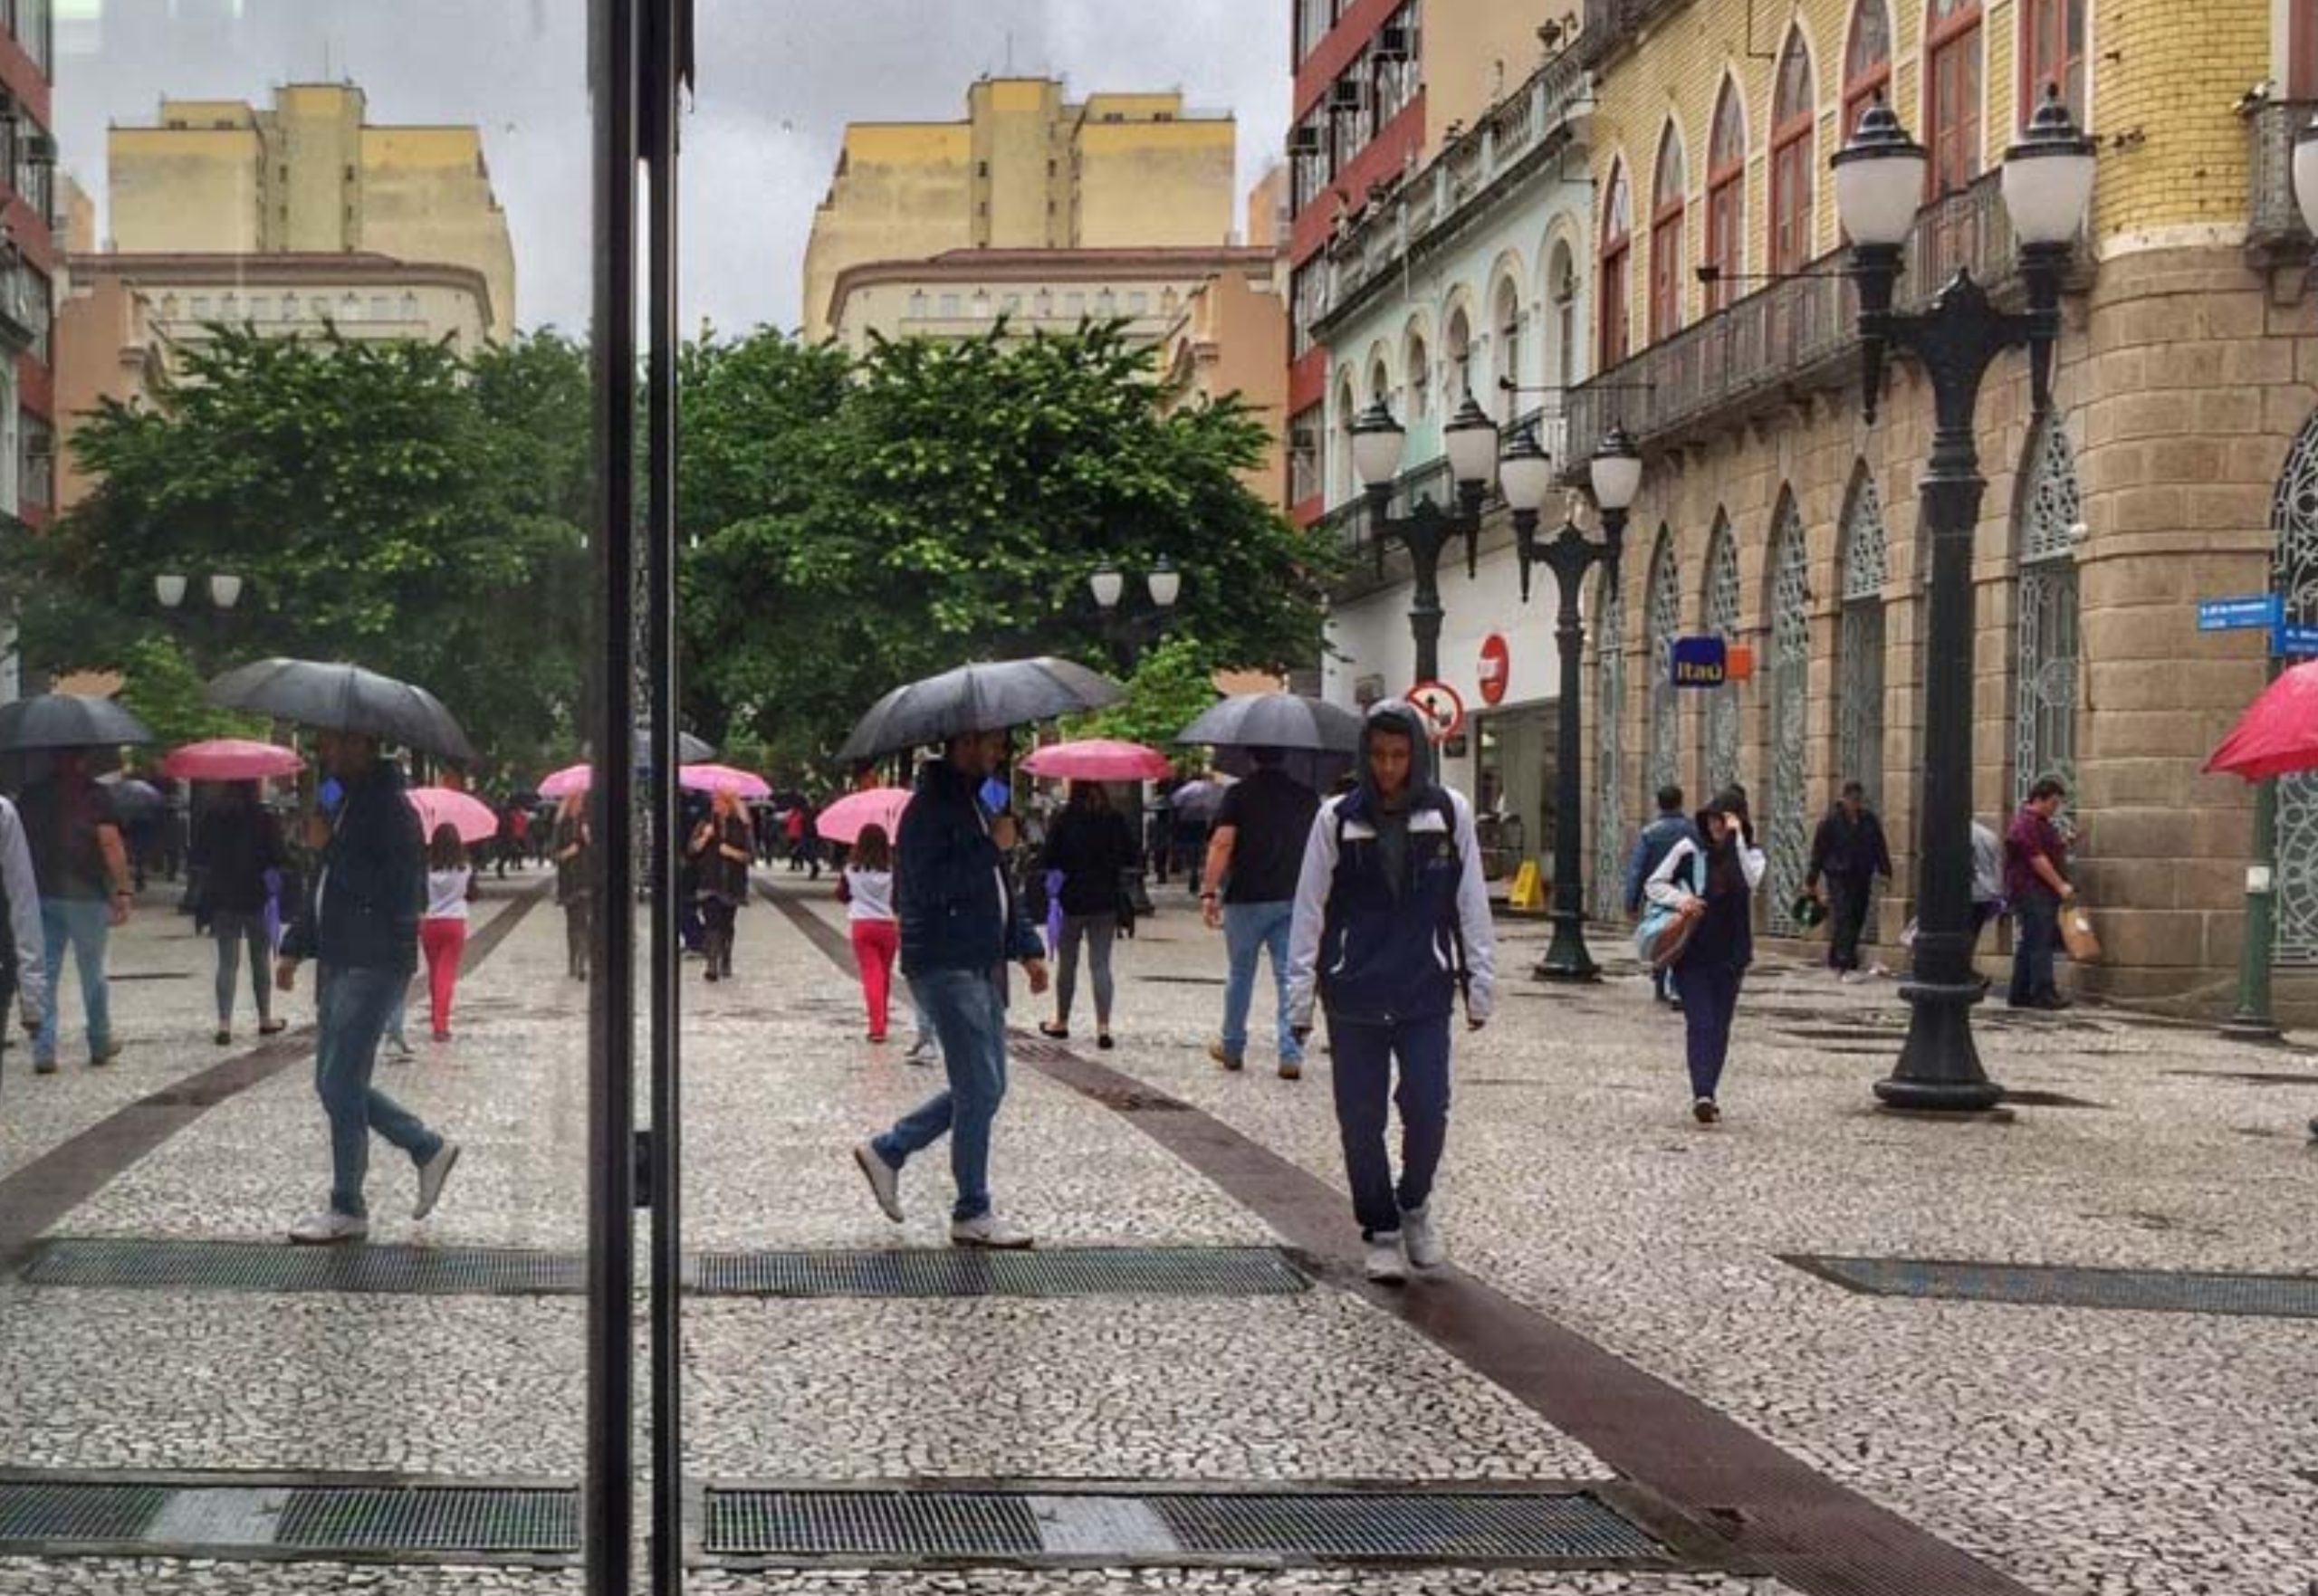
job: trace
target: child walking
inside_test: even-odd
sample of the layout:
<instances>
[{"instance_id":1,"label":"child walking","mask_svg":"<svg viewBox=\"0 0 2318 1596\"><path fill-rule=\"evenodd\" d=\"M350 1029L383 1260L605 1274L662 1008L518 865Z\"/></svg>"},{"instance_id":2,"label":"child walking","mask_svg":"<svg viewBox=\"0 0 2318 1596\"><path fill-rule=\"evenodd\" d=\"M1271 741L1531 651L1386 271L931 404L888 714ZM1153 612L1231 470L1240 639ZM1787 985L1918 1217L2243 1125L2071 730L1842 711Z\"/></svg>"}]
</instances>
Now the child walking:
<instances>
[{"instance_id":1,"label":"child walking","mask_svg":"<svg viewBox=\"0 0 2318 1596\"><path fill-rule=\"evenodd\" d=\"M892 851L889 838L883 827L872 825L861 830L841 879L840 895L848 907L852 940L867 1010L870 1043L882 1045L887 1037L893 968L899 951L899 927L893 903Z\"/></svg>"},{"instance_id":2,"label":"child walking","mask_svg":"<svg viewBox=\"0 0 2318 1596\"><path fill-rule=\"evenodd\" d=\"M420 927L420 941L428 972L433 1037L436 1043L449 1042L452 1006L469 922L469 903L474 893L474 874L465 848L455 827L446 823L436 827L429 844L427 862L427 905Z\"/></svg>"}]
</instances>

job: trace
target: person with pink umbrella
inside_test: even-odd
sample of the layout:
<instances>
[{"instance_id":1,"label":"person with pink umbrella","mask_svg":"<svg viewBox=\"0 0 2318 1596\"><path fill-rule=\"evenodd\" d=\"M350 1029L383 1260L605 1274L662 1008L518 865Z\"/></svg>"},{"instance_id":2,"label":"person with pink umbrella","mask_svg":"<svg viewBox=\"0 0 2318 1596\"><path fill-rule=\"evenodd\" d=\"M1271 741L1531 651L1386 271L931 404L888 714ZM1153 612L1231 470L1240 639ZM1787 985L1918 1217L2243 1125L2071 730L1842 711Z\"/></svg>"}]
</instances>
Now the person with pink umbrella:
<instances>
[{"instance_id":1,"label":"person with pink umbrella","mask_svg":"<svg viewBox=\"0 0 2318 1596\"><path fill-rule=\"evenodd\" d=\"M223 784L205 810L193 842L190 862L199 874L202 910L216 944L216 1046L230 1045L240 958L246 946L260 1036L273 1036L287 1027L272 1014L271 980L274 938L268 925L267 911L288 859L278 821L263 803L256 780L236 780Z\"/></svg>"},{"instance_id":2,"label":"person with pink umbrella","mask_svg":"<svg viewBox=\"0 0 2318 1596\"><path fill-rule=\"evenodd\" d=\"M420 945L427 969L433 1038L438 1045L451 1040L450 1022L460 964L469 928L470 903L475 894L475 876L466 849L456 827L447 821L436 826L428 843L426 886L427 906L419 926Z\"/></svg>"},{"instance_id":3,"label":"person with pink umbrella","mask_svg":"<svg viewBox=\"0 0 2318 1596\"><path fill-rule=\"evenodd\" d=\"M705 924L705 979L712 983L731 978L737 913L746 902L753 846L750 827L735 787L720 784L713 792L710 815L695 828L687 850L697 862L700 900Z\"/></svg>"},{"instance_id":4,"label":"person with pink umbrella","mask_svg":"<svg viewBox=\"0 0 2318 1596\"><path fill-rule=\"evenodd\" d=\"M1054 824L1046 845L1041 868L1060 879L1057 896L1061 913L1055 986L1057 1018L1039 1027L1049 1038L1068 1039L1082 948L1086 951L1095 1005L1098 1047L1107 1050L1115 1045L1111 1027L1115 991L1112 956L1120 920L1119 906L1125 875L1138 863L1131 828L1111 803L1102 781L1081 779L1071 782L1068 805Z\"/></svg>"}]
</instances>

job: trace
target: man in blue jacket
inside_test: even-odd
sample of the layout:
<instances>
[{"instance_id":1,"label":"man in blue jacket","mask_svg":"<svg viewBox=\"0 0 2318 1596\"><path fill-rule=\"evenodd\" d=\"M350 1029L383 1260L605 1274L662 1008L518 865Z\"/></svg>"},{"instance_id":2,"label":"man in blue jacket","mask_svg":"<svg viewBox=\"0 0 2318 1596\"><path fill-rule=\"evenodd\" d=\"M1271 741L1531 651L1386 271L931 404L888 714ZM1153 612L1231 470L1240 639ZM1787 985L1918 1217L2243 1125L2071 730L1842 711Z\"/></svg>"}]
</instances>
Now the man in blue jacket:
<instances>
[{"instance_id":1,"label":"man in blue jacket","mask_svg":"<svg viewBox=\"0 0 2318 1596\"><path fill-rule=\"evenodd\" d=\"M1623 884L1626 909L1630 917L1639 918L1643 909L1645 884L1677 844L1685 840L1700 848L1704 845L1692 817L1686 812L1683 790L1677 785L1662 786L1656 796L1658 817L1641 834L1629 858ZM1651 977L1653 995L1662 1003L1679 1007L1671 967Z\"/></svg>"},{"instance_id":2,"label":"man in blue jacket","mask_svg":"<svg viewBox=\"0 0 2318 1596\"><path fill-rule=\"evenodd\" d=\"M1389 700L1372 710L1363 729L1356 789L1325 804L1312 826L1299 876L1290 941L1288 1011L1298 1041L1309 1032L1316 999L1327 1010L1334 1063L1334 1099L1357 1220L1363 1228L1369 1279L1396 1284L1446 1259L1429 1201L1445 1145L1450 1094L1451 1019L1460 985L1465 989L1468 1027L1478 1031L1492 1014L1494 995L1493 927L1470 806L1463 795L1432 781L1430 743L1415 710ZM1393 1101L1400 1107L1403 1133L1402 1174L1396 1188L1385 1137Z\"/></svg>"},{"instance_id":3,"label":"man in blue jacket","mask_svg":"<svg viewBox=\"0 0 2318 1596\"><path fill-rule=\"evenodd\" d=\"M1011 821L988 818L977 794L1005 758L1009 737L1001 730L950 739L942 758L921 766L913 800L902 814L895 846L895 897L900 926L902 969L915 999L931 1020L940 1045L949 1086L879 1136L855 1148L854 1156L886 1217L902 1221L897 1177L907 1159L950 1133L956 1194L950 1238L955 1246L1013 1249L1031 1247L1032 1235L994 1213L989 1189L990 1136L1006 1086L1006 963L1020 960L1034 997L1049 986L1041 941L1013 894L1001 843Z\"/></svg>"},{"instance_id":4,"label":"man in blue jacket","mask_svg":"<svg viewBox=\"0 0 2318 1596\"><path fill-rule=\"evenodd\" d=\"M430 1214L461 1150L370 1085L381 1037L414 972L426 876L420 821L406 797L401 771L383 758L375 739L350 732L324 731L319 741L322 761L342 790L304 910L285 934L276 970L276 985L283 993L294 989L298 963L308 957L318 960L317 1089L329 1121L333 1175L329 1208L293 1227L291 1240L316 1244L362 1240L369 1229L364 1194L371 1132L409 1154L419 1174L414 1219Z\"/></svg>"}]
</instances>

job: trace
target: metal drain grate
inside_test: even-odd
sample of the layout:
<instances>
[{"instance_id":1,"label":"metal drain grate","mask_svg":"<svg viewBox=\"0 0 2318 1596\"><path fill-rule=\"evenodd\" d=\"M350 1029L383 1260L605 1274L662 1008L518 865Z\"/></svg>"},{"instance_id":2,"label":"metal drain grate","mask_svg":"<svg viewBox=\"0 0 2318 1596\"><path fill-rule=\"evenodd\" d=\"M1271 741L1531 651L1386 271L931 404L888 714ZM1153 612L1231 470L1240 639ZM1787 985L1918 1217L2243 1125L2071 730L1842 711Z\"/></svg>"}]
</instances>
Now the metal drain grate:
<instances>
[{"instance_id":1,"label":"metal drain grate","mask_svg":"<svg viewBox=\"0 0 2318 1596\"><path fill-rule=\"evenodd\" d=\"M585 1286L584 1259L579 1255L507 1248L383 1246L299 1248L283 1245L101 1238L60 1238L36 1247L22 1275L25 1282L38 1285L259 1292L441 1295L579 1295Z\"/></svg>"},{"instance_id":2,"label":"metal drain grate","mask_svg":"<svg viewBox=\"0 0 2318 1596\"><path fill-rule=\"evenodd\" d=\"M1869 1295L2240 1316L2318 1318L2318 1276L2093 1268L2068 1266L1786 1255L1782 1261L1850 1290Z\"/></svg>"},{"instance_id":3,"label":"metal drain grate","mask_svg":"<svg viewBox=\"0 0 2318 1596\"><path fill-rule=\"evenodd\" d=\"M315 1552L388 1551L491 1553L570 1553L580 1547L579 1494L568 1489L469 1487L381 1488L378 1487L299 1488L290 1493L273 1543L281 1546Z\"/></svg>"},{"instance_id":4,"label":"metal drain grate","mask_svg":"<svg viewBox=\"0 0 2318 1596\"><path fill-rule=\"evenodd\" d=\"M707 1551L714 1554L739 1556L832 1556L981 1559L1036 1556L1045 1550L1036 1518L1025 1498L996 1493L879 1491L736 1491L709 1493Z\"/></svg>"},{"instance_id":5,"label":"metal drain grate","mask_svg":"<svg viewBox=\"0 0 2318 1596\"><path fill-rule=\"evenodd\" d=\"M1292 1295L1308 1290L1311 1282L1278 1251L1270 1248L1094 1248L1012 1253L948 1250L711 1254L699 1257L693 1265L692 1288L695 1295L727 1296L920 1298L976 1296L1049 1297L1121 1295L1182 1297Z\"/></svg>"},{"instance_id":6,"label":"metal drain grate","mask_svg":"<svg viewBox=\"0 0 2318 1596\"><path fill-rule=\"evenodd\" d=\"M1665 1555L1665 1549L1626 1519L1589 1496L1420 1495L1280 1495L1164 1496L1152 1504L1186 1551L1208 1554L1442 1562L1627 1562Z\"/></svg>"},{"instance_id":7,"label":"metal drain grate","mask_svg":"<svg viewBox=\"0 0 2318 1596\"><path fill-rule=\"evenodd\" d=\"M0 1542L85 1543L139 1539L165 1505L169 1493L159 1486L72 1483L0 1483Z\"/></svg>"}]
</instances>

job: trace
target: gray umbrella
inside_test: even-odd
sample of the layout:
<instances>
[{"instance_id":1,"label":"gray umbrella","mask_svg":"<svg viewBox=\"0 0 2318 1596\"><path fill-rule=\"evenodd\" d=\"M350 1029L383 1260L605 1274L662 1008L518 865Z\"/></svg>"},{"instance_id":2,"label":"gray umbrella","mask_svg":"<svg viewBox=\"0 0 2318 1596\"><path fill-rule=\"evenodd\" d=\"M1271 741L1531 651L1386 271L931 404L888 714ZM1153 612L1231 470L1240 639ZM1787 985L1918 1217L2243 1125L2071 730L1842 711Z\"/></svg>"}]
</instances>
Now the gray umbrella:
<instances>
[{"instance_id":1,"label":"gray umbrella","mask_svg":"<svg viewBox=\"0 0 2318 1596\"><path fill-rule=\"evenodd\" d=\"M152 742L152 734L137 717L110 699L66 693L51 693L16 701L0 707L0 750L14 750L90 749Z\"/></svg>"},{"instance_id":2,"label":"gray umbrella","mask_svg":"<svg viewBox=\"0 0 2318 1596\"><path fill-rule=\"evenodd\" d=\"M1299 695L1278 693L1231 696L1212 706L1176 736L1177 743L1228 747L1274 747L1285 750L1349 753L1357 751L1362 723L1360 716L1330 703Z\"/></svg>"},{"instance_id":3,"label":"gray umbrella","mask_svg":"<svg viewBox=\"0 0 2318 1596\"><path fill-rule=\"evenodd\" d=\"M222 707L296 722L318 728L361 733L460 761L473 762L477 755L451 712L426 690L348 664L273 658L231 670L209 684L209 702Z\"/></svg>"},{"instance_id":4,"label":"gray umbrella","mask_svg":"<svg viewBox=\"0 0 2318 1596\"><path fill-rule=\"evenodd\" d=\"M163 794L149 783L133 778L119 777L101 779L101 784L106 787L117 813L122 819L134 821L161 813L168 806Z\"/></svg>"},{"instance_id":5,"label":"gray umbrella","mask_svg":"<svg viewBox=\"0 0 2318 1596\"><path fill-rule=\"evenodd\" d=\"M715 759L717 749L700 737L687 731L679 731L678 737L679 759L684 763L697 763Z\"/></svg>"},{"instance_id":6,"label":"gray umbrella","mask_svg":"<svg viewBox=\"0 0 2318 1596\"><path fill-rule=\"evenodd\" d=\"M838 755L839 761L865 760L942 741L969 732L1001 730L1101 707L1122 698L1124 690L1107 678L1067 660L1046 658L971 664L892 691L865 714Z\"/></svg>"}]
</instances>

